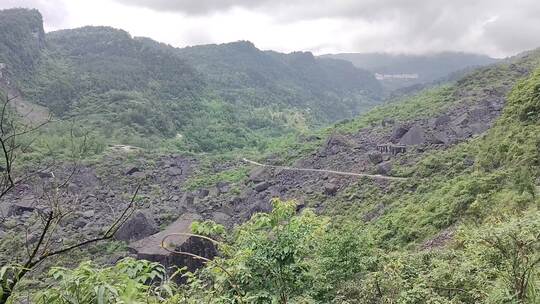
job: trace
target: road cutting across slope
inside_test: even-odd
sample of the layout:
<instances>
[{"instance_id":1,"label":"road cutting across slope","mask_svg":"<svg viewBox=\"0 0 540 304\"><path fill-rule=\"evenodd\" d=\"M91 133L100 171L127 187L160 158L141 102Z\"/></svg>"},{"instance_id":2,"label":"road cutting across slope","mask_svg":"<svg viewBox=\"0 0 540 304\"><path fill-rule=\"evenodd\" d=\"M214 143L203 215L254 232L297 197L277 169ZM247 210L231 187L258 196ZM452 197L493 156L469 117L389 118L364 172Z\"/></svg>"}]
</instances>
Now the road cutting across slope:
<instances>
[{"instance_id":1,"label":"road cutting across slope","mask_svg":"<svg viewBox=\"0 0 540 304\"><path fill-rule=\"evenodd\" d=\"M296 171L313 172L326 173L340 175L352 176L361 177L365 177L377 179L394 180L407 180L407 178L399 177L395 177L376 174L371 174L359 173L340 171L320 169L306 168L299 168L286 166L282 166L262 164L245 158L243 158L243 161L250 164L262 167L265 167L285 170Z\"/></svg>"}]
</instances>

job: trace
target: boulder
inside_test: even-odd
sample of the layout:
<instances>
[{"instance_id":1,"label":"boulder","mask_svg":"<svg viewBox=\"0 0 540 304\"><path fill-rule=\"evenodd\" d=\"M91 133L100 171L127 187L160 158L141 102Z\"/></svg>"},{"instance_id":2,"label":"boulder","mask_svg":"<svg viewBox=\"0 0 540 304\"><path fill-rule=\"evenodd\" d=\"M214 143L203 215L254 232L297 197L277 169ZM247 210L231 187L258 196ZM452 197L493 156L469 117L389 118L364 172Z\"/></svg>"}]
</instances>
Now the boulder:
<instances>
[{"instance_id":1,"label":"boulder","mask_svg":"<svg viewBox=\"0 0 540 304\"><path fill-rule=\"evenodd\" d=\"M195 195L194 194L190 192L186 192L182 197L179 204L180 204L180 206L188 209L194 206Z\"/></svg>"},{"instance_id":2,"label":"boulder","mask_svg":"<svg viewBox=\"0 0 540 304\"><path fill-rule=\"evenodd\" d=\"M53 178L54 176L55 175L51 172L47 171L38 171L37 174L37 176L43 179Z\"/></svg>"},{"instance_id":3,"label":"boulder","mask_svg":"<svg viewBox=\"0 0 540 304\"><path fill-rule=\"evenodd\" d=\"M344 135L338 134L332 134L328 139L326 143L323 147L320 152L321 155L325 156L338 154L344 150L351 148L353 146L349 140Z\"/></svg>"},{"instance_id":4,"label":"boulder","mask_svg":"<svg viewBox=\"0 0 540 304\"><path fill-rule=\"evenodd\" d=\"M256 183L261 182L268 179L270 176L269 172L268 171L265 167L257 167L253 169L252 169L250 173L249 174L249 180Z\"/></svg>"},{"instance_id":5,"label":"boulder","mask_svg":"<svg viewBox=\"0 0 540 304\"><path fill-rule=\"evenodd\" d=\"M230 191L230 184L226 182L218 182L216 185L216 187L218 194L222 194L227 193Z\"/></svg>"},{"instance_id":6,"label":"boulder","mask_svg":"<svg viewBox=\"0 0 540 304\"><path fill-rule=\"evenodd\" d=\"M404 126L398 126L394 127L391 134L390 139L391 142L394 143L398 142L407 132L409 130Z\"/></svg>"},{"instance_id":7,"label":"boulder","mask_svg":"<svg viewBox=\"0 0 540 304\"><path fill-rule=\"evenodd\" d=\"M400 138L399 143L403 145L420 145L425 143L426 141L426 136L424 131L422 127L418 126L412 126L404 135Z\"/></svg>"},{"instance_id":8,"label":"boulder","mask_svg":"<svg viewBox=\"0 0 540 304\"><path fill-rule=\"evenodd\" d=\"M81 213L81 216L84 218L90 218L94 217L95 211L93 210L87 210L89 211L85 211Z\"/></svg>"},{"instance_id":9,"label":"boulder","mask_svg":"<svg viewBox=\"0 0 540 304\"><path fill-rule=\"evenodd\" d=\"M87 220L83 219L84 218L79 218L73 222L73 227L77 229L79 229L83 228L88 224Z\"/></svg>"},{"instance_id":10,"label":"boulder","mask_svg":"<svg viewBox=\"0 0 540 304\"><path fill-rule=\"evenodd\" d=\"M382 162L383 161L383 157L381 153L375 152L371 153L369 153L368 156L369 160L374 164L378 164Z\"/></svg>"},{"instance_id":11,"label":"boulder","mask_svg":"<svg viewBox=\"0 0 540 304\"><path fill-rule=\"evenodd\" d=\"M166 172L170 176L177 176L182 175L183 171L181 168L177 167L169 167Z\"/></svg>"},{"instance_id":12,"label":"boulder","mask_svg":"<svg viewBox=\"0 0 540 304\"><path fill-rule=\"evenodd\" d=\"M141 211L136 211L131 218L126 221L115 234L115 239L129 242L130 241L136 241L151 235L157 232L158 228L152 218L143 212Z\"/></svg>"},{"instance_id":13,"label":"boulder","mask_svg":"<svg viewBox=\"0 0 540 304\"><path fill-rule=\"evenodd\" d=\"M450 143L450 138L443 132L434 132L431 139L431 142L435 144L444 144L446 145Z\"/></svg>"},{"instance_id":14,"label":"boulder","mask_svg":"<svg viewBox=\"0 0 540 304\"><path fill-rule=\"evenodd\" d=\"M33 203L33 201L29 200L21 200L10 205L8 211L8 216L20 216L27 212L32 212L36 209Z\"/></svg>"},{"instance_id":15,"label":"boulder","mask_svg":"<svg viewBox=\"0 0 540 304\"><path fill-rule=\"evenodd\" d=\"M489 129L489 125L487 123L477 122L479 123L474 123L469 125L469 126L473 135L474 133L475 135L480 134L488 130Z\"/></svg>"},{"instance_id":16,"label":"boulder","mask_svg":"<svg viewBox=\"0 0 540 304\"><path fill-rule=\"evenodd\" d=\"M470 120L469 117L468 113L463 113L465 114L462 114L455 119L453 120L451 124L454 126L463 126L468 124Z\"/></svg>"},{"instance_id":17,"label":"boulder","mask_svg":"<svg viewBox=\"0 0 540 304\"><path fill-rule=\"evenodd\" d=\"M251 218L254 214L259 213L267 213L269 212L273 209L269 200L259 200L252 204L247 212L245 212L243 218L247 219Z\"/></svg>"},{"instance_id":18,"label":"boulder","mask_svg":"<svg viewBox=\"0 0 540 304\"><path fill-rule=\"evenodd\" d=\"M191 225L193 221L202 219L199 215L188 213L184 214L162 231L148 236L144 238L129 244L130 250L136 254L138 259L144 259L161 263L167 267L176 266L180 267L187 266L192 272L196 269L193 258L182 255L178 255L170 252L161 247L162 240L165 240L165 244L168 248L179 251L187 252L210 258L215 257L215 248L210 242L206 243L202 242L199 238L191 237L187 235L182 235L177 233L191 233Z\"/></svg>"},{"instance_id":19,"label":"boulder","mask_svg":"<svg viewBox=\"0 0 540 304\"><path fill-rule=\"evenodd\" d=\"M336 184L327 182L329 183L325 183L323 187L325 195L334 195L336 194L338 190L338 186Z\"/></svg>"},{"instance_id":20,"label":"boulder","mask_svg":"<svg viewBox=\"0 0 540 304\"><path fill-rule=\"evenodd\" d=\"M255 191L260 192L267 190L270 186L270 184L268 182L264 181L255 185L254 188Z\"/></svg>"},{"instance_id":21,"label":"boulder","mask_svg":"<svg viewBox=\"0 0 540 304\"><path fill-rule=\"evenodd\" d=\"M387 162L380 163L377 167L377 173L381 175L389 175L392 169L392 165L391 162L387 161Z\"/></svg>"},{"instance_id":22,"label":"boulder","mask_svg":"<svg viewBox=\"0 0 540 304\"><path fill-rule=\"evenodd\" d=\"M204 198L208 196L210 192L208 189L199 189L198 192L198 197L200 198Z\"/></svg>"},{"instance_id":23,"label":"boulder","mask_svg":"<svg viewBox=\"0 0 540 304\"><path fill-rule=\"evenodd\" d=\"M450 118L447 114L444 114L436 118L434 122L434 126L437 127L443 126L449 124L451 119Z\"/></svg>"},{"instance_id":24,"label":"boulder","mask_svg":"<svg viewBox=\"0 0 540 304\"><path fill-rule=\"evenodd\" d=\"M212 220L217 223L223 225L227 225L229 222L231 217L227 214L228 213L218 211L212 213Z\"/></svg>"},{"instance_id":25,"label":"boulder","mask_svg":"<svg viewBox=\"0 0 540 304\"><path fill-rule=\"evenodd\" d=\"M133 166L129 168L125 171L125 175L131 175L135 173L140 171L138 167L134 166Z\"/></svg>"}]
</instances>

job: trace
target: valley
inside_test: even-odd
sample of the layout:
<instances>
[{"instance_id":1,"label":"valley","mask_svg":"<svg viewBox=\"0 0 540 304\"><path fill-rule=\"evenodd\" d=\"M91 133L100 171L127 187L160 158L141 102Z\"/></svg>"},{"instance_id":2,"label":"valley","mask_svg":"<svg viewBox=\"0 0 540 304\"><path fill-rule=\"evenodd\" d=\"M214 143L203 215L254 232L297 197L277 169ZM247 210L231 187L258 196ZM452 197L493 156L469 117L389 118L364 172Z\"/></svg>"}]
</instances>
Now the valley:
<instances>
[{"instance_id":1,"label":"valley","mask_svg":"<svg viewBox=\"0 0 540 304\"><path fill-rule=\"evenodd\" d=\"M38 10L13 9L0 11L0 51L2 100L17 96L15 102L6 106L11 119L2 124L2 145L11 145L2 164L2 185L7 192L0 197L0 232L1 300L8 293L14 303L62 303L74 293L108 287L106 303L119 303L121 296L129 303L536 303L539 288L540 216L540 50L531 50L503 60L463 54L451 71L441 72L438 65L417 64L416 69L437 70L417 82L393 86L377 80L375 73L416 73L391 64L382 70L339 59L304 52L282 53L260 50L247 41L177 48L109 27L86 27L45 33ZM17 270L30 256L29 273Z\"/></svg>"}]
</instances>

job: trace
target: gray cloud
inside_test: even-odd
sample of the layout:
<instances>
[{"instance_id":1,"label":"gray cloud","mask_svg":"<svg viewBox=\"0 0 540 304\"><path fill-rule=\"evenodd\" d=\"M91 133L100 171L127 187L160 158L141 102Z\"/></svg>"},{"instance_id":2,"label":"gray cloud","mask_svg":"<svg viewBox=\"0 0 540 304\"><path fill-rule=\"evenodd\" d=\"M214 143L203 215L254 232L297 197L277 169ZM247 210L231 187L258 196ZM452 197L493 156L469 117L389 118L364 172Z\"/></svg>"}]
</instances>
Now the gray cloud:
<instances>
[{"instance_id":1,"label":"gray cloud","mask_svg":"<svg viewBox=\"0 0 540 304\"><path fill-rule=\"evenodd\" d=\"M448 50L485 53L497 56L504 56L540 46L540 0L315 0L91 0L0 0L0 8L19 7L39 8L44 17L46 28L53 29L90 24L111 25L170 42L179 46L244 39L251 40L264 48L272 48L284 51L309 50L318 52L339 51L383 51L413 53ZM140 13L153 20L142 26L138 19ZM128 8L131 14L124 13Z\"/></svg>"},{"instance_id":2,"label":"gray cloud","mask_svg":"<svg viewBox=\"0 0 540 304\"><path fill-rule=\"evenodd\" d=\"M324 0L317 1L307 0L156 0L114 0L124 4L144 7L159 11L174 11L189 15L202 16L217 13L225 13L234 8L241 8L268 16L278 23L293 23L306 20L329 19L339 20L353 27L355 22L362 21L375 25L393 25L394 31L383 37L387 48L405 51L420 52L426 49L454 49L488 51L497 55L505 55L540 45L540 17L540 2L536 0L478 0L474 1L466 0ZM363 38L362 28L352 29L352 39L365 46L366 42ZM374 45L381 45L382 41L373 41Z\"/></svg>"},{"instance_id":3,"label":"gray cloud","mask_svg":"<svg viewBox=\"0 0 540 304\"><path fill-rule=\"evenodd\" d=\"M276 1L268 0L118 0L118 2L129 5L132 5L144 7L160 11L172 11L183 12L189 14L206 14L218 11L227 10L234 7L242 7L251 9L254 8L258 8Z\"/></svg>"}]
</instances>

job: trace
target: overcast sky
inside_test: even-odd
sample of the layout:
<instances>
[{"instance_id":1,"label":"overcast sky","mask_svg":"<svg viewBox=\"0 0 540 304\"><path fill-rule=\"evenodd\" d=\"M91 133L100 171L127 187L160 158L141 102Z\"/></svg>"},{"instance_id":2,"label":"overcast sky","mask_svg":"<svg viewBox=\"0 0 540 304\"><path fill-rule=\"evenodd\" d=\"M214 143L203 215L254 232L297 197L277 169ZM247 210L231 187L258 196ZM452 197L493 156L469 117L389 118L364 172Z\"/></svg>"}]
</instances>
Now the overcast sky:
<instances>
[{"instance_id":1,"label":"overcast sky","mask_svg":"<svg viewBox=\"0 0 540 304\"><path fill-rule=\"evenodd\" d=\"M145 36L180 47L199 44L227 42L241 40L250 40L259 48L287 52L300 50L311 51L317 54L343 52L373 52L422 53L448 50L482 53L498 57L503 57L540 46L540 0L0 0L0 8L21 7L39 8L44 17L46 31L90 25L106 25L127 30L134 36Z\"/></svg>"}]
</instances>

